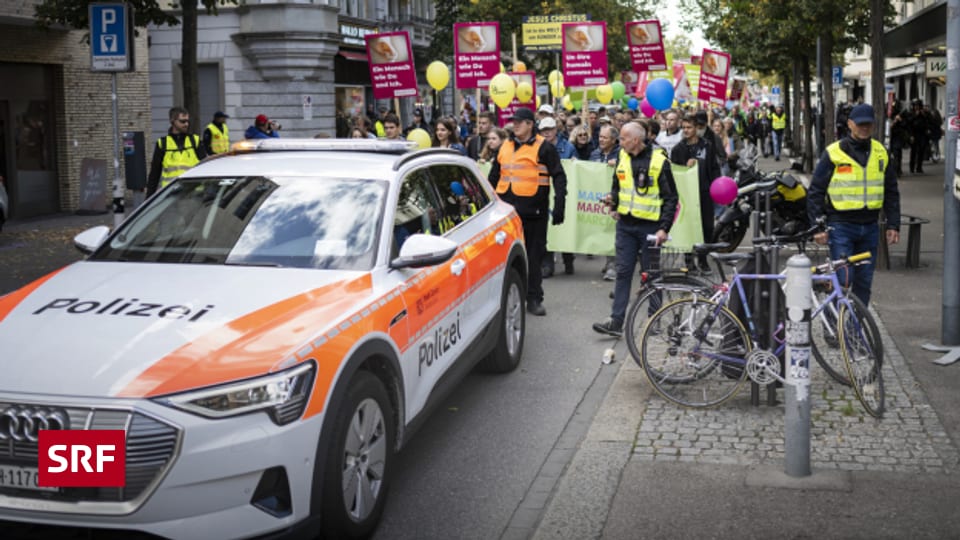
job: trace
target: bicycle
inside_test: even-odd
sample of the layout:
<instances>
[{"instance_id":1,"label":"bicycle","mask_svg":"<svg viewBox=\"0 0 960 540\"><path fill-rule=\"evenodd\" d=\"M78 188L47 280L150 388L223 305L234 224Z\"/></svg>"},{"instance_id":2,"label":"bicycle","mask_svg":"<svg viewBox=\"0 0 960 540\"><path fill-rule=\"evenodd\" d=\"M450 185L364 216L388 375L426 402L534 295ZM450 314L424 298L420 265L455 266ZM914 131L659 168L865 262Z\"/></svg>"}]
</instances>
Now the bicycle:
<instances>
[{"instance_id":1,"label":"bicycle","mask_svg":"<svg viewBox=\"0 0 960 540\"><path fill-rule=\"evenodd\" d=\"M770 336L776 347L760 348L757 329L742 280L778 280L786 278L783 274L745 274L737 272L735 263L751 258L752 254L715 254L711 257L721 262L735 265L731 282L723 285L710 300L695 293L665 305L647 320L641 340L644 371L655 390L666 399L682 406L698 408L719 405L735 395L747 378L764 385L783 380L779 358L786 346L783 321ZM838 333L839 347L856 393L869 414L879 417L883 413L884 391L874 344L878 337L875 324L866 312L850 306L854 304L846 295L831 299L841 305L838 314ZM755 250L767 245L774 249L782 247L782 242L796 242L798 236L810 235L820 226L795 236L754 238ZM747 326L728 308L734 290L738 293ZM869 252L830 263L833 270L869 257ZM841 290L834 270L828 274L813 276L817 281L828 280L835 282L835 291ZM813 314L815 318L831 301L814 306Z\"/></svg>"},{"instance_id":2,"label":"bicycle","mask_svg":"<svg viewBox=\"0 0 960 540\"><path fill-rule=\"evenodd\" d=\"M668 248L651 248L658 250L658 256L651 257L652 267L649 271L644 271L640 273L641 284L627 310L624 325L624 335L631 355L638 366L642 367L643 363L637 337L642 335L642 330L648 318L665 304L690 295L694 292L711 293L714 289L714 285L707 281L690 275L684 267L672 268L673 263L684 260L686 253L679 251L673 251ZM692 249L697 256L724 249L730 245L722 241L721 243L695 244ZM721 283L724 279L722 268L718 266Z\"/></svg>"}]
</instances>

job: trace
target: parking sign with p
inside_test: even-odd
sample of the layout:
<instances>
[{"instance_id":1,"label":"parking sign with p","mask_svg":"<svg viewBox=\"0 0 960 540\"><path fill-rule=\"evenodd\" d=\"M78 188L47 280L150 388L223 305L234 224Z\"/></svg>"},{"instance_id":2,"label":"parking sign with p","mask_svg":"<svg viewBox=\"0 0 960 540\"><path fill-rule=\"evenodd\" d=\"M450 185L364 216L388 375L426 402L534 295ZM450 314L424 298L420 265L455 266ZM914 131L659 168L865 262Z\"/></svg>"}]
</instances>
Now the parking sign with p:
<instances>
[{"instance_id":1,"label":"parking sign with p","mask_svg":"<svg viewBox=\"0 0 960 540\"><path fill-rule=\"evenodd\" d=\"M91 60L91 70L96 71L106 71L110 72L129 71L132 65L132 50L130 43L132 12L132 8L126 4L112 3L94 3L89 5Z\"/></svg>"}]
</instances>

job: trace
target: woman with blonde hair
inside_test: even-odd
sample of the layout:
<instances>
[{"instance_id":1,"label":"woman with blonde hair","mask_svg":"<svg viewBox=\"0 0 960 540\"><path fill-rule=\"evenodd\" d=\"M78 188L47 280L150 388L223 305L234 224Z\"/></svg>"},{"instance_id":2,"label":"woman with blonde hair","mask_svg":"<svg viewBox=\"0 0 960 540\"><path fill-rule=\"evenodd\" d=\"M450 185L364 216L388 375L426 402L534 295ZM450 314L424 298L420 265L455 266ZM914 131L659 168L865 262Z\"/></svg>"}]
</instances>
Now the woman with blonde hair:
<instances>
[{"instance_id":1,"label":"woman with blonde hair","mask_svg":"<svg viewBox=\"0 0 960 540\"><path fill-rule=\"evenodd\" d=\"M570 133L570 143L573 145L576 152L573 158L589 161L593 148L591 140L590 130L582 124L575 127Z\"/></svg>"},{"instance_id":2,"label":"woman with blonde hair","mask_svg":"<svg viewBox=\"0 0 960 540\"><path fill-rule=\"evenodd\" d=\"M487 135L486 141L480 153L480 163L487 163L493 161L496 157L501 145L510 137L506 130L498 128L491 128Z\"/></svg>"}]
</instances>

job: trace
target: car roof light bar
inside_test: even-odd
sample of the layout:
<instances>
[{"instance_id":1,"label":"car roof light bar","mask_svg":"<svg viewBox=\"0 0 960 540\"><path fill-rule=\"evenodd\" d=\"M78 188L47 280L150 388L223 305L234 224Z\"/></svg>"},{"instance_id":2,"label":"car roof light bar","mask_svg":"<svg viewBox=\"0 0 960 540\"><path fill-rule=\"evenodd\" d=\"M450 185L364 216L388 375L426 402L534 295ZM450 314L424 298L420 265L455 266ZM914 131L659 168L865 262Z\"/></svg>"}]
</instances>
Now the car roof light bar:
<instances>
[{"instance_id":1,"label":"car roof light bar","mask_svg":"<svg viewBox=\"0 0 960 540\"><path fill-rule=\"evenodd\" d=\"M231 146L231 150L235 153L244 153L268 151L341 151L391 153L401 154L417 149L419 145L415 142L402 140L402 141L362 139L288 139L270 138L272 139L256 139L240 141Z\"/></svg>"}]
</instances>

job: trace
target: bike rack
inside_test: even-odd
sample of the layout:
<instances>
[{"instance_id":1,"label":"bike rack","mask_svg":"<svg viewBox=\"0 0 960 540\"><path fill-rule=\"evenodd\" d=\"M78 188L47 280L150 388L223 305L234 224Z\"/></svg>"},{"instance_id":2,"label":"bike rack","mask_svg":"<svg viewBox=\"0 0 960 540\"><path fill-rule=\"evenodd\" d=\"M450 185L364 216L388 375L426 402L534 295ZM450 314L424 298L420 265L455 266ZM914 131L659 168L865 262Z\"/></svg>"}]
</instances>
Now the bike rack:
<instances>
[{"instance_id":1,"label":"bike rack","mask_svg":"<svg viewBox=\"0 0 960 540\"><path fill-rule=\"evenodd\" d=\"M778 300L777 290L779 283L773 280L762 281L754 280L753 288L752 309L754 314L758 316L763 313L763 301L765 297L768 301L768 319L766 328L761 324L757 324L759 345L769 348L772 341L777 324ZM771 202L771 192L754 192L754 237L768 236L772 235ZM772 259L761 250L756 250L755 255L755 273L770 273L778 271L777 250L772 251ZM751 404L758 407L760 403L760 386L751 380ZM767 405L772 406L777 404L775 383L767 384Z\"/></svg>"}]
</instances>

